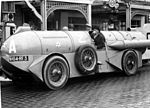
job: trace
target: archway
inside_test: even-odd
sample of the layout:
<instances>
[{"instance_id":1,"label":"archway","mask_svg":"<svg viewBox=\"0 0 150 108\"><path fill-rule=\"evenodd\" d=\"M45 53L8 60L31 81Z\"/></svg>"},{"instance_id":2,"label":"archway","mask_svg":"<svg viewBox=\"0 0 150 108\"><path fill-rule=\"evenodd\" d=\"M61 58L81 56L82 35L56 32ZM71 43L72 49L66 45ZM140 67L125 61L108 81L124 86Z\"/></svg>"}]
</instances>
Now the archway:
<instances>
[{"instance_id":1,"label":"archway","mask_svg":"<svg viewBox=\"0 0 150 108\"><path fill-rule=\"evenodd\" d=\"M47 21L47 29L50 30L61 30L64 26L68 26L67 27L71 24L73 24L74 28L74 30L85 30L86 27L85 26L88 21L85 15L86 14L84 14L80 11L79 11L76 9L58 9L52 10L53 9L49 10L47 16L48 14Z\"/></svg>"},{"instance_id":2,"label":"archway","mask_svg":"<svg viewBox=\"0 0 150 108\"><path fill-rule=\"evenodd\" d=\"M75 30L83 30L85 29L85 25L86 23L90 23L91 25L91 18L89 18L89 17L91 10L89 9L89 5L87 4L76 3L62 2L53 2L48 1L47 4L47 24L48 30L51 29L58 30L62 29L63 26L67 26L70 24L68 23L73 23L75 26ZM51 24L48 22L51 22L52 25L48 25ZM74 21L75 20L77 21Z\"/></svg>"},{"instance_id":3,"label":"archway","mask_svg":"<svg viewBox=\"0 0 150 108\"><path fill-rule=\"evenodd\" d=\"M146 21L145 19L147 18L145 17L149 15L149 12L141 10L135 10L137 11L134 10L131 15L131 27L133 28L140 27L144 25Z\"/></svg>"}]
</instances>

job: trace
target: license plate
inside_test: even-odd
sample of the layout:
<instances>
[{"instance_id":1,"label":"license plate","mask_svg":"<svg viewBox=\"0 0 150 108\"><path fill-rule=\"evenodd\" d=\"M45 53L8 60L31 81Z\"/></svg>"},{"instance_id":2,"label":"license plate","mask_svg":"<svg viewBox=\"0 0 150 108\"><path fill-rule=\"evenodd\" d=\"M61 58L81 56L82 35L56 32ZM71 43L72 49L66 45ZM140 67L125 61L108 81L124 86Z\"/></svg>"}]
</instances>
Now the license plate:
<instances>
[{"instance_id":1,"label":"license plate","mask_svg":"<svg viewBox=\"0 0 150 108\"><path fill-rule=\"evenodd\" d=\"M29 57L27 56L12 56L10 57L9 58L9 62L24 61L29 61Z\"/></svg>"}]
</instances>

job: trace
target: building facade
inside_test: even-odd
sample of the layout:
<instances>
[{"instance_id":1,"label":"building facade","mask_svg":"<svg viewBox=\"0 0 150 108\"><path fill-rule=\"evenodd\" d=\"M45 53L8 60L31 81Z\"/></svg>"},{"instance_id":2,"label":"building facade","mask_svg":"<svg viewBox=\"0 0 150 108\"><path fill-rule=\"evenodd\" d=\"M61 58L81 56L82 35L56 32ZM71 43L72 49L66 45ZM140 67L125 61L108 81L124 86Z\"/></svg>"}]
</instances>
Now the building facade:
<instances>
[{"instance_id":1,"label":"building facade","mask_svg":"<svg viewBox=\"0 0 150 108\"><path fill-rule=\"evenodd\" d=\"M149 22L150 10L150 0L30 0L27 3L28 0L5 0L0 2L1 6L1 17L0 15L1 22L7 22L5 35L8 35L5 37L7 37L13 33L11 32L7 32L11 30L11 26L12 26L16 25L15 29L16 28L23 25L23 23L27 23L31 26L36 30L62 30L65 26L69 27L70 24L72 24L74 28L74 30L85 30L86 28L86 24L92 25L92 27L98 27L102 30L127 30L127 28L131 28L140 27ZM13 18L10 19L13 21L7 21L11 14Z\"/></svg>"},{"instance_id":2,"label":"building facade","mask_svg":"<svg viewBox=\"0 0 150 108\"><path fill-rule=\"evenodd\" d=\"M105 30L126 30L127 28L131 28L142 27L144 24L149 22L150 6L150 0L116 0L116 1L118 5L118 7L117 8L109 6L112 5L109 3L111 0L95 0L92 6L92 25L94 26L98 26L100 29ZM114 2L115 0L113 0Z\"/></svg>"},{"instance_id":3,"label":"building facade","mask_svg":"<svg viewBox=\"0 0 150 108\"><path fill-rule=\"evenodd\" d=\"M86 22L87 23L91 25L91 5L93 2L93 0L40 0L30 0L30 2L26 2L29 0L22 1L22 0L18 1L20 0L15 1L9 0L7 1L3 1L2 3L2 7L4 7L4 5L15 4L13 5L15 8L15 12L13 12L14 17L14 21L13 21L16 25L17 27L22 25L24 23L29 23L30 25L34 25L36 29L41 30L61 30L64 26L68 26L73 23L75 30L84 30ZM6 13L6 15L7 17L7 13L11 13L10 12L4 12L4 8L2 8L2 13L1 22L3 22L5 18L4 19L4 14ZM6 9L9 10L11 9Z\"/></svg>"}]
</instances>

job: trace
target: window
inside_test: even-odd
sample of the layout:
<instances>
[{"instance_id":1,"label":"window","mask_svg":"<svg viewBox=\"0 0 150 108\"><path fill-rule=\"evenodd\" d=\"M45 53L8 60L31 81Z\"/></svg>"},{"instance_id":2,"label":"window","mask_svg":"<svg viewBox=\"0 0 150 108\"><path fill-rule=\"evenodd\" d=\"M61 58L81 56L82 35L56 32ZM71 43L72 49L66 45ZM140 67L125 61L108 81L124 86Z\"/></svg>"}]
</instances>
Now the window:
<instances>
[{"instance_id":1,"label":"window","mask_svg":"<svg viewBox=\"0 0 150 108\"><path fill-rule=\"evenodd\" d=\"M2 12L5 13L15 13L15 6L14 2L3 2L2 5Z\"/></svg>"},{"instance_id":2,"label":"window","mask_svg":"<svg viewBox=\"0 0 150 108\"><path fill-rule=\"evenodd\" d=\"M139 20L132 20L131 23L131 28L134 28L142 26L141 25L141 21Z\"/></svg>"},{"instance_id":3,"label":"window","mask_svg":"<svg viewBox=\"0 0 150 108\"><path fill-rule=\"evenodd\" d=\"M79 17L68 17L68 25L71 24L75 25L74 26L74 30L85 30L86 29L85 26L86 22L85 18Z\"/></svg>"}]
</instances>

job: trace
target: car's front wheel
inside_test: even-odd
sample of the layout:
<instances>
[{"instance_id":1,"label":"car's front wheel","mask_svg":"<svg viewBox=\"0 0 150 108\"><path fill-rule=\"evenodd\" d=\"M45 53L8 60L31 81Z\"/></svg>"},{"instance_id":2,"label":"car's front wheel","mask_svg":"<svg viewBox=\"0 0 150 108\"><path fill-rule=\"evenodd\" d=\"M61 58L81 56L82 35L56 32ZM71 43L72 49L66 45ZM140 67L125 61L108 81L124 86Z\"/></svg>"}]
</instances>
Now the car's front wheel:
<instances>
[{"instance_id":1,"label":"car's front wheel","mask_svg":"<svg viewBox=\"0 0 150 108\"><path fill-rule=\"evenodd\" d=\"M65 59L59 56L54 56L50 58L46 61L43 71L43 78L46 85L51 89L56 90L61 88L65 85L68 80L69 76L69 68L68 64Z\"/></svg>"}]
</instances>

